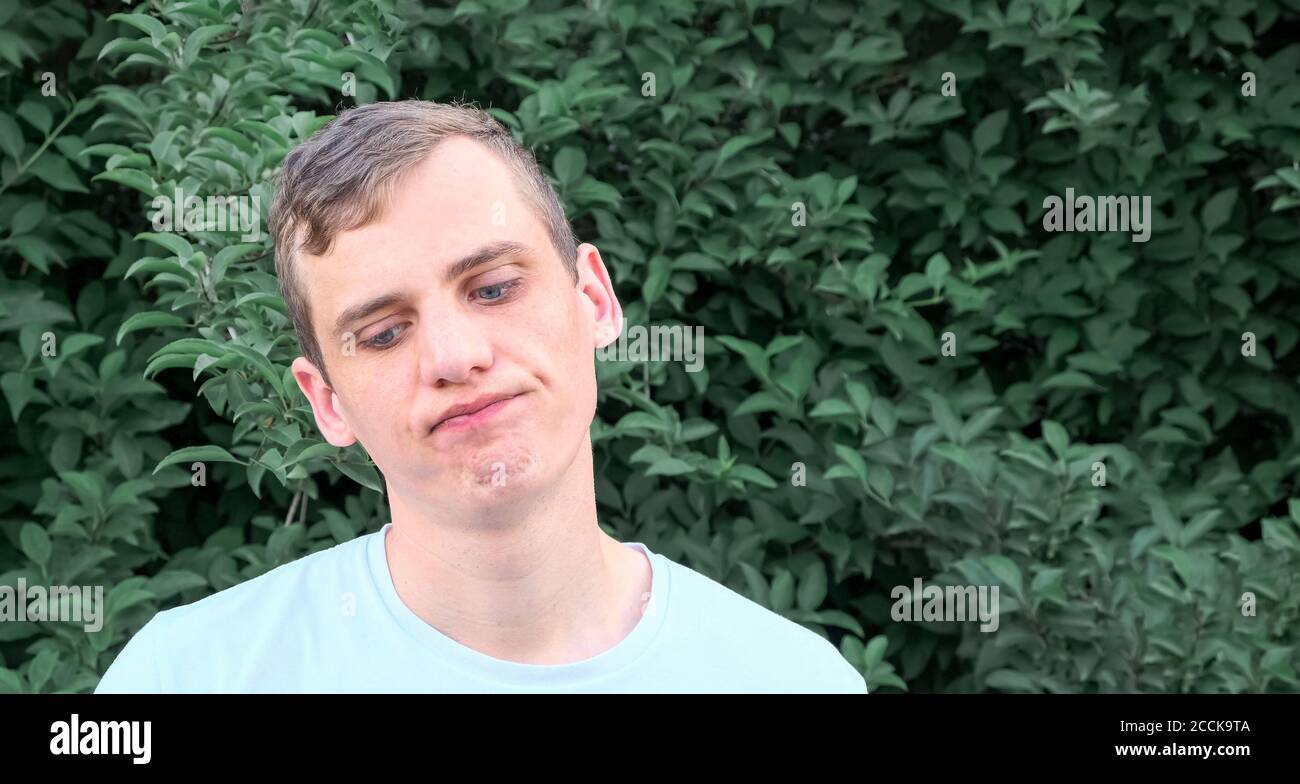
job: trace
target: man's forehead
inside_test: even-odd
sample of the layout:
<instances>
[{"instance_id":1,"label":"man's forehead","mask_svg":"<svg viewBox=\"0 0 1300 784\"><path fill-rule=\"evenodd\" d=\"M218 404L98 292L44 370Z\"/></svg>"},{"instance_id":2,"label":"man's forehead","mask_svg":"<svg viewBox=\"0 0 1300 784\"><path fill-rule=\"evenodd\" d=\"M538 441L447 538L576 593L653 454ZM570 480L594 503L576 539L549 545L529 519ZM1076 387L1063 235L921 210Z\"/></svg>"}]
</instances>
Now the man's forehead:
<instances>
[{"instance_id":1,"label":"man's forehead","mask_svg":"<svg viewBox=\"0 0 1300 784\"><path fill-rule=\"evenodd\" d=\"M388 204L389 211L400 210L409 203L403 205L402 198L438 204L452 212L482 212L498 201L510 207L521 203L519 184L514 171L499 155L482 143L472 139L457 136L443 140L433 151L398 179L392 190L393 199Z\"/></svg>"},{"instance_id":2,"label":"man's forehead","mask_svg":"<svg viewBox=\"0 0 1300 784\"><path fill-rule=\"evenodd\" d=\"M396 182L381 212L366 225L337 233L329 253L311 261L325 275L355 272L348 263L359 258L384 260L411 253L432 263L449 264L488 241L511 241L533 246L546 237L544 224L521 197L512 170L487 146L466 137L451 137Z\"/></svg>"},{"instance_id":3,"label":"man's forehead","mask_svg":"<svg viewBox=\"0 0 1300 784\"><path fill-rule=\"evenodd\" d=\"M329 252L323 256L301 255L300 274L320 320L315 325L327 333L342 312L380 293L402 289L411 292L442 285L445 271L486 247L514 243L525 253L546 253L550 245L544 224L520 196L513 170L489 147L467 137L451 137L441 142L432 153L396 181L383 210L369 224L336 234Z\"/></svg>"}]
</instances>

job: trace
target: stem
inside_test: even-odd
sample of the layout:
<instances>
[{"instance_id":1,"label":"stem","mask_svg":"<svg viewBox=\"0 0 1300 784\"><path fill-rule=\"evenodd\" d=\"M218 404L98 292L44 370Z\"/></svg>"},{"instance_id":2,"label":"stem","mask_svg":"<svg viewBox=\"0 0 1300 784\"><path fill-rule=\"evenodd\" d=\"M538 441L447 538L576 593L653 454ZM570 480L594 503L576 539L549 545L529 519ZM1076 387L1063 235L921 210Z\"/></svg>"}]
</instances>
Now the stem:
<instances>
[{"instance_id":1,"label":"stem","mask_svg":"<svg viewBox=\"0 0 1300 784\"><path fill-rule=\"evenodd\" d=\"M46 138L26 163L20 164L13 178L0 184L0 194L3 194L5 190L24 174L47 149L52 142L57 138L76 115L78 103L74 102L67 115L63 120Z\"/></svg>"},{"instance_id":2,"label":"stem","mask_svg":"<svg viewBox=\"0 0 1300 784\"><path fill-rule=\"evenodd\" d=\"M302 495L302 491L296 491L293 496L290 507L286 516L284 524L286 526L290 525Z\"/></svg>"}]
</instances>

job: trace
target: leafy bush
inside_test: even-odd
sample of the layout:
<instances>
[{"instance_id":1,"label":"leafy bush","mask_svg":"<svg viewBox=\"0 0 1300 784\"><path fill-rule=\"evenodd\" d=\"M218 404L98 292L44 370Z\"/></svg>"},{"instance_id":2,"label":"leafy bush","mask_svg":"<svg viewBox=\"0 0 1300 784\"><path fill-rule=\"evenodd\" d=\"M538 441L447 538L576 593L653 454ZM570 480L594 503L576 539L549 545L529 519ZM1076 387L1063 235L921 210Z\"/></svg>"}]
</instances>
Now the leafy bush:
<instances>
[{"instance_id":1,"label":"leafy bush","mask_svg":"<svg viewBox=\"0 0 1300 784\"><path fill-rule=\"evenodd\" d=\"M108 616L101 632L56 623L0 623L0 691L89 691L124 641L160 608L190 601L383 525L379 477L363 451L324 444L287 366L299 351L274 279L269 240L224 232L151 230L151 199L174 192L253 196L267 209L272 175L286 152L345 105L408 97L475 100L514 130L551 172L580 238L600 246L632 324L703 326L707 360L698 374L673 363L598 362L601 398L593 429L600 522L615 538L640 541L829 636L876 691L1296 691L1300 552L1300 330L1300 90L1296 0L1168 4L1067 0L941 3L751 2L586 3L467 0L442 9L404 2L160 0L131 8L66 1L22 11L0 1L0 264L0 389L14 424L0 436L0 582L106 585ZM892 620L890 590L919 578L934 584L998 584L1002 593L1000 627ZM1046 232L1042 221L1045 196L1148 195L1156 213L1149 243L1122 233Z\"/></svg>"}]
</instances>

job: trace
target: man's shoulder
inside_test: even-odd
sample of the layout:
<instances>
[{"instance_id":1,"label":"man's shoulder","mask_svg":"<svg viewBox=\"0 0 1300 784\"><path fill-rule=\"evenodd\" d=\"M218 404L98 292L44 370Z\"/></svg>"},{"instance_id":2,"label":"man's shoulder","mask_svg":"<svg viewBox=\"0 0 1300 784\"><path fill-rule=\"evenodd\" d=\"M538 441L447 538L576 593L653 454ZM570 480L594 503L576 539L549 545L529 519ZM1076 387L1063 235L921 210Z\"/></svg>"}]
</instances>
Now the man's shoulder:
<instances>
[{"instance_id":1,"label":"man's shoulder","mask_svg":"<svg viewBox=\"0 0 1300 784\"><path fill-rule=\"evenodd\" d=\"M177 646L211 650L211 646L246 644L262 627L283 630L286 624L309 623L325 608L336 608L347 599L345 593L365 590L365 546L374 533L308 554L190 603L159 612L148 624L160 643L175 650Z\"/></svg>"},{"instance_id":2,"label":"man's shoulder","mask_svg":"<svg viewBox=\"0 0 1300 784\"><path fill-rule=\"evenodd\" d=\"M370 578L365 569L367 534L353 540L319 550L189 604L158 612L129 640L101 680L96 693L238 690L248 680L245 669L277 662L276 652L284 652L286 646L305 645L313 638L312 631L337 623L348 592L364 592Z\"/></svg>"},{"instance_id":3,"label":"man's shoulder","mask_svg":"<svg viewBox=\"0 0 1300 784\"><path fill-rule=\"evenodd\" d=\"M710 576L671 559L667 559L672 568L672 599L674 612L680 607L697 622L713 622L725 633L760 636L769 641L777 639L798 647L813 647L830 646L829 641L810 629L762 605Z\"/></svg>"},{"instance_id":4,"label":"man's shoulder","mask_svg":"<svg viewBox=\"0 0 1300 784\"><path fill-rule=\"evenodd\" d=\"M789 683L789 690L866 692L863 678L830 641L813 630L770 609L705 574L665 557L671 569L671 612L680 616L685 628L747 664L775 672L790 673L798 679Z\"/></svg>"},{"instance_id":5,"label":"man's shoulder","mask_svg":"<svg viewBox=\"0 0 1300 784\"><path fill-rule=\"evenodd\" d=\"M171 632L219 628L225 620L246 624L259 618L277 617L287 609L302 615L311 604L322 600L333 601L340 598L320 593L334 588L359 590L361 586L354 584L365 578L364 567L367 543L374 533L316 551L188 604L163 611L158 615Z\"/></svg>"}]
</instances>

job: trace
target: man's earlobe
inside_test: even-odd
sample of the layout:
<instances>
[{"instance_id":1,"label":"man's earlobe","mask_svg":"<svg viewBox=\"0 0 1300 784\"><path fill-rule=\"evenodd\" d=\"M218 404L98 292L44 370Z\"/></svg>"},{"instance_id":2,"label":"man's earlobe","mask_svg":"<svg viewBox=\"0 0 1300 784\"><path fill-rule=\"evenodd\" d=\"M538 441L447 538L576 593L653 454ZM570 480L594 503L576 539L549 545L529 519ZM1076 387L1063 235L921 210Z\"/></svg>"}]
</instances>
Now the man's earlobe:
<instances>
[{"instance_id":1,"label":"man's earlobe","mask_svg":"<svg viewBox=\"0 0 1300 784\"><path fill-rule=\"evenodd\" d=\"M613 324L609 322L601 322L598 332L598 348L604 348L616 341L621 333L621 324Z\"/></svg>"},{"instance_id":2,"label":"man's earlobe","mask_svg":"<svg viewBox=\"0 0 1300 784\"><path fill-rule=\"evenodd\" d=\"M314 418L322 435L328 443L341 448L349 446L357 440L343 417L338 405L337 397L314 364L304 357L297 357L291 365L292 373L311 406Z\"/></svg>"},{"instance_id":3,"label":"man's earlobe","mask_svg":"<svg viewBox=\"0 0 1300 784\"><path fill-rule=\"evenodd\" d=\"M595 322L594 337L598 348L602 348L617 339L622 330L622 309L615 292L607 270L597 248L589 243L582 243L578 248L578 263L582 295L586 297L593 309L591 314Z\"/></svg>"}]
</instances>

